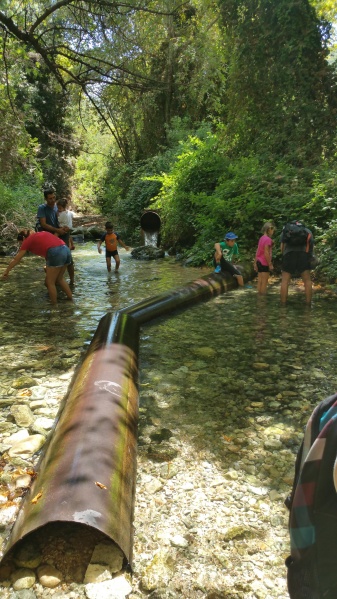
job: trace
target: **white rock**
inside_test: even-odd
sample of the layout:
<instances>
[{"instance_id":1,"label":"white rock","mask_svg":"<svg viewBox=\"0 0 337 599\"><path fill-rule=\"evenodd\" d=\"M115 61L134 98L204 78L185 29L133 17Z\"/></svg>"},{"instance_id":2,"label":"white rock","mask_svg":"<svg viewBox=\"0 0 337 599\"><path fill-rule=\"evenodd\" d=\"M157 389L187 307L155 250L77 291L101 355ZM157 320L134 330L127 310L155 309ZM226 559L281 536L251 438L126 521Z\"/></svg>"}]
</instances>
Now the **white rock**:
<instances>
[{"instance_id":1,"label":"white rock","mask_svg":"<svg viewBox=\"0 0 337 599\"><path fill-rule=\"evenodd\" d=\"M21 488L26 488L30 486L31 482L31 476L27 474L26 474L18 476L15 480L15 487L16 489Z\"/></svg>"},{"instance_id":2,"label":"white rock","mask_svg":"<svg viewBox=\"0 0 337 599\"><path fill-rule=\"evenodd\" d=\"M11 523L14 519L15 518L18 507L16 506L11 506L4 508L0 508L0 527L4 527Z\"/></svg>"},{"instance_id":3,"label":"white rock","mask_svg":"<svg viewBox=\"0 0 337 599\"><path fill-rule=\"evenodd\" d=\"M54 419L45 417L41 416L43 417L36 418L34 425L45 430L51 430L51 427L52 429L54 423Z\"/></svg>"},{"instance_id":4,"label":"white rock","mask_svg":"<svg viewBox=\"0 0 337 599\"><path fill-rule=\"evenodd\" d=\"M85 586L85 591L88 599L125 599L132 591L132 587L123 575L122 575L111 579L111 580L99 583L90 583Z\"/></svg>"},{"instance_id":5,"label":"white rock","mask_svg":"<svg viewBox=\"0 0 337 599\"><path fill-rule=\"evenodd\" d=\"M175 536L171 538L171 544L174 546L182 548L186 548L188 545L189 544L186 538L181 535L175 535Z\"/></svg>"},{"instance_id":6,"label":"white rock","mask_svg":"<svg viewBox=\"0 0 337 599\"><path fill-rule=\"evenodd\" d=\"M14 457L18 456L23 457L30 457L40 449L44 444L46 439L43 435L37 434L29 436L21 441L14 444L8 452L10 457Z\"/></svg>"},{"instance_id":7,"label":"white rock","mask_svg":"<svg viewBox=\"0 0 337 599\"><path fill-rule=\"evenodd\" d=\"M157 479L153 478L150 482L146 483L145 488L146 492L150 494L153 494L162 489L163 486L161 482Z\"/></svg>"},{"instance_id":8,"label":"white rock","mask_svg":"<svg viewBox=\"0 0 337 599\"><path fill-rule=\"evenodd\" d=\"M32 411L43 408L46 408L47 406L45 401L36 399L38 400L31 401L30 403L30 407Z\"/></svg>"},{"instance_id":9,"label":"white rock","mask_svg":"<svg viewBox=\"0 0 337 599\"><path fill-rule=\"evenodd\" d=\"M29 434L28 430L24 429L20 429L20 430L6 438L6 444L10 446L29 437Z\"/></svg>"}]
</instances>

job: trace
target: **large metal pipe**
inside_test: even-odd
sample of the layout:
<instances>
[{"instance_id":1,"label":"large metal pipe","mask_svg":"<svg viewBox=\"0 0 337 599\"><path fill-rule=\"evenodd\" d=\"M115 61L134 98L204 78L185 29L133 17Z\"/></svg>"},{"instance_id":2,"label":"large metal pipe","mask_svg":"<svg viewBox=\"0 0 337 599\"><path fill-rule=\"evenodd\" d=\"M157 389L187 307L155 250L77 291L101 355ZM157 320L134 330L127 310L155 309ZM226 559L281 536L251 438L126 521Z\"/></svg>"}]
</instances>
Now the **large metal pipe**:
<instances>
[{"instance_id":1,"label":"large metal pipe","mask_svg":"<svg viewBox=\"0 0 337 599\"><path fill-rule=\"evenodd\" d=\"M199 279L180 289L171 291L140 302L114 314L108 313L102 318L82 363L76 372L56 420L56 424L38 466L38 475L24 501L8 542L3 554L2 559L24 538L49 523L66 522L99 530L118 545L128 563L132 563L132 530L135 490L136 460L136 443L138 412L138 354L140 326L153 319L185 308L200 301L209 299L238 285L235 278L212 274ZM246 270L246 278L251 275L250 269Z\"/></svg>"}]
</instances>

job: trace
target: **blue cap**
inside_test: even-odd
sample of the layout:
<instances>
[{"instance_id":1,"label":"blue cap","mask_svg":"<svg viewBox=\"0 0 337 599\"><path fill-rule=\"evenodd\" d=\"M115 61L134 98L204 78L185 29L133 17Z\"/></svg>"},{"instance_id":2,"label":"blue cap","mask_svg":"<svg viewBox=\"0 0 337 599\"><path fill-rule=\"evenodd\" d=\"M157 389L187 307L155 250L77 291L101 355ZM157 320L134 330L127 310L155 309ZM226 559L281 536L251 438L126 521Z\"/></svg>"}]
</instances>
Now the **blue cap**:
<instances>
[{"instance_id":1,"label":"blue cap","mask_svg":"<svg viewBox=\"0 0 337 599\"><path fill-rule=\"evenodd\" d=\"M238 238L238 237L235 233L231 232L229 232L225 235L224 239L227 240L233 240Z\"/></svg>"}]
</instances>

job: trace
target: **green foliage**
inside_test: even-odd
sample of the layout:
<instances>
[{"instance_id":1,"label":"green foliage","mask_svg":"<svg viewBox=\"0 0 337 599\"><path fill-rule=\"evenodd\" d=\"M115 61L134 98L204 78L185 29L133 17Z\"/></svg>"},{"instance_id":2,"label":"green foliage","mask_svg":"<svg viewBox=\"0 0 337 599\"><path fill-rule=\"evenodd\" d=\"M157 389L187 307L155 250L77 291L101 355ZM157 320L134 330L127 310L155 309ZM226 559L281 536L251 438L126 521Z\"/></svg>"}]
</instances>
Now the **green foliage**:
<instances>
[{"instance_id":1,"label":"green foliage","mask_svg":"<svg viewBox=\"0 0 337 599\"><path fill-rule=\"evenodd\" d=\"M130 243L140 244L140 219L145 209L151 205L152 199L158 192L162 184L156 180L149 179L148 175L153 173L156 169L156 165L150 160L143 163L135 163L115 169L115 173L111 168L106 180L101 202L101 209L107 216L113 220L119 232L123 231L123 237Z\"/></svg>"},{"instance_id":2,"label":"green foliage","mask_svg":"<svg viewBox=\"0 0 337 599\"><path fill-rule=\"evenodd\" d=\"M274 2L267 0L240 0L233 2L219 2L227 34L231 37L233 50L230 57L228 70L227 111L228 134L236 141L236 147L242 154L253 150L261 154L265 152L281 157L286 155L288 161L299 167L305 166L310 161L314 164L322 151L332 151L336 126L336 78L333 68L326 59L328 52L326 47L330 33L328 24L319 22L313 9L306 0L281 0Z\"/></svg>"},{"instance_id":3,"label":"green foliage","mask_svg":"<svg viewBox=\"0 0 337 599\"><path fill-rule=\"evenodd\" d=\"M13 221L17 227L33 227L36 219L37 207L42 201L41 196L41 187L22 177L14 183L9 184L0 180L0 226Z\"/></svg>"},{"instance_id":4,"label":"green foliage","mask_svg":"<svg viewBox=\"0 0 337 599\"><path fill-rule=\"evenodd\" d=\"M327 222L327 227L324 229L318 230L318 234L316 237L317 247L315 251L319 258L319 264L316 270L316 274L323 280L333 283L337 283L337 219Z\"/></svg>"}]
</instances>

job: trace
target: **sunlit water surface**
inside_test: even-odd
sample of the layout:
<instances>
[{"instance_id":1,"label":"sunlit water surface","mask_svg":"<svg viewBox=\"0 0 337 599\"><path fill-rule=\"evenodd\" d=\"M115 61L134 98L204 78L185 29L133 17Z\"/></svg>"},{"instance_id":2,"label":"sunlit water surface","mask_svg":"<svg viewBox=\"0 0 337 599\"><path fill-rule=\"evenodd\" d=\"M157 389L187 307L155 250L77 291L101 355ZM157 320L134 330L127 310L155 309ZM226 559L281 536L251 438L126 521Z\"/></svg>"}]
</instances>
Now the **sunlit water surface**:
<instances>
[{"instance_id":1,"label":"sunlit water surface","mask_svg":"<svg viewBox=\"0 0 337 599\"><path fill-rule=\"evenodd\" d=\"M234 443L239 430L247 431L257 423L261 435L261 427L284 426L282 444L293 452L284 456L285 462L266 470L257 455L251 471L262 484L266 480L284 496L289 492L291 483L285 473L292 469L305 422L317 403L337 390L337 297L316 289L311 309L305 306L303 288L295 282L291 285L288 306L279 307L279 281L269 287L267 298L257 297L255 283L248 289L231 291L207 302L196 305L174 316L158 319L142 328L140 348L140 423L139 431L140 473L148 467L148 454L142 454L142 447L147 448L147 427L156 423L171 433L186 450L197 475L200 464L215 463L218 473L225 473L237 459L237 454L228 452L229 443ZM145 262L133 260L128 252L121 251L120 273L107 273L104 255L98 255L95 243L76 247L74 254L76 277L73 304L61 298L57 308L51 308L43 281L43 260L29 256L11 273L8 281L0 280L1 340L0 388L1 398L15 393L11 386L14 379L23 374L31 375L45 383L49 375L55 377L76 365L91 339L101 318L105 313L127 307L141 300L179 287L208 273L203 269L184 268L170 258ZM285 531L277 551L281 576L286 577L282 561L288 550L288 539ZM145 522L147 501L137 506L136 521ZM142 537L136 535L136 561L144 550ZM0 268L4 268L9 259L0 258ZM162 527L169 517L164 512ZM278 597L287 596L285 589ZM153 518L159 517L156 509Z\"/></svg>"}]
</instances>

